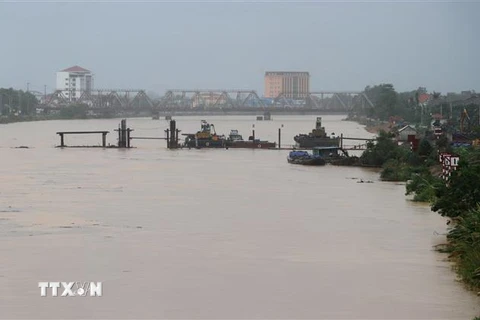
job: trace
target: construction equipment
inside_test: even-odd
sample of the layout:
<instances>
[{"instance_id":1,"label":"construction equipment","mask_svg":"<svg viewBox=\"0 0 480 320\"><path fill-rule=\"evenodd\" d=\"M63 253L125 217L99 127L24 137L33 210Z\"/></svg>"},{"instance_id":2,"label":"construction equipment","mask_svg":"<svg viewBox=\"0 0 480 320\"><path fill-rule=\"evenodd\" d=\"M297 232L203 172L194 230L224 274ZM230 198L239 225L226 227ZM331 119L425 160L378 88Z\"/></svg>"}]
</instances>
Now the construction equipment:
<instances>
[{"instance_id":1,"label":"construction equipment","mask_svg":"<svg viewBox=\"0 0 480 320\"><path fill-rule=\"evenodd\" d=\"M470 122L470 118L466 109L465 107L464 109L461 116L460 123L460 130L463 134L465 131L465 125L464 127L465 119L468 119L469 123Z\"/></svg>"}]
</instances>

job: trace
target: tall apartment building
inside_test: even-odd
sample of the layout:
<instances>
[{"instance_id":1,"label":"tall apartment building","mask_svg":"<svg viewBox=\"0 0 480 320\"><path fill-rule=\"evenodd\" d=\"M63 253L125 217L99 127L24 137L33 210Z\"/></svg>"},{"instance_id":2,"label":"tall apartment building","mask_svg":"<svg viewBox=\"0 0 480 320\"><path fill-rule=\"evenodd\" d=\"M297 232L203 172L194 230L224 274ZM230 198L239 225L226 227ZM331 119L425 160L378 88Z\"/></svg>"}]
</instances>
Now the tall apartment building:
<instances>
[{"instance_id":1,"label":"tall apartment building","mask_svg":"<svg viewBox=\"0 0 480 320\"><path fill-rule=\"evenodd\" d=\"M88 70L78 66L74 66L57 72L56 90L61 90L63 94L68 100L68 101L73 102L80 98L83 92L89 93L92 89L93 85L93 74Z\"/></svg>"},{"instance_id":2,"label":"tall apartment building","mask_svg":"<svg viewBox=\"0 0 480 320\"><path fill-rule=\"evenodd\" d=\"M264 97L269 98L276 98L282 93L286 98L297 99L302 99L306 97L310 90L309 83L309 77L310 77L308 72L265 72L265 78Z\"/></svg>"}]
</instances>

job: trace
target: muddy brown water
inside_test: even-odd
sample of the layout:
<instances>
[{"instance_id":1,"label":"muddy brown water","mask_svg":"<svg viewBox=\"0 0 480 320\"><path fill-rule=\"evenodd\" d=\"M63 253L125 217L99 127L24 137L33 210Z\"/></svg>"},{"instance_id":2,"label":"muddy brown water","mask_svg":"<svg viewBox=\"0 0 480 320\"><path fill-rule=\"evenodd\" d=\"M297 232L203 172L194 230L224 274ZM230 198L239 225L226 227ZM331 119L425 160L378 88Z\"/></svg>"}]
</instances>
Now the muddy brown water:
<instances>
[{"instance_id":1,"label":"muddy brown water","mask_svg":"<svg viewBox=\"0 0 480 320\"><path fill-rule=\"evenodd\" d=\"M114 130L120 119L104 120L52 121L0 125L0 319L51 319L96 318L109 319L196 318L237 319L241 318L394 319L470 319L480 314L480 299L457 282L445 255L434 251L431 246L445 242L445 220L429 210L428 206L413 203L406 198L404 184L381 182L377 171L350 167L305 167L287 164L287 150L166 150L163 140L134 140L132 150L100 149L62 149L53 147L60 142L55 132L65 130ZM273 121L256 122L254 116L208 117L221 134L237 128L246 139L255 123L256 136L274 141L282 124L282 143L292 145L295 133L311 131L316 119L312 116L273 117ZM39 281L102 281L103 297L40 297ZM357 137L372 137L360 124L342 121L342 116L323 116L326 131ZM129 119L127 124L135 130L133 136L163 136L168 124L165 120ZM178 117L178 127L186 133L198 130L202 117ZM101 144L101 136L66 137L66 144ZM115 144L115 135L112 131L106 139ZM368 184L357 183L358 179L375 181ZM30 149L14 149L26 145Z\"/></svg>"}]
</instances>

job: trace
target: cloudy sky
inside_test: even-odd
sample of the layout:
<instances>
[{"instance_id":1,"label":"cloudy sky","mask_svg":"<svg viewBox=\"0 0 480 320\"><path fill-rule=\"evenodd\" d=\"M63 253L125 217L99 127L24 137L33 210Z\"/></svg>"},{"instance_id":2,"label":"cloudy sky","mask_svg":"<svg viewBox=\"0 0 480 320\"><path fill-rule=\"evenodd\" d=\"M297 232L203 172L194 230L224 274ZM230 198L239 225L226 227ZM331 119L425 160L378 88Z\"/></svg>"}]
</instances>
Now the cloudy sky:
<instances>
[{"instance_id":1,"label":"cloudy sky","mask_svg":"<svg viewBox=\"0 0 480 320\"><path fill-rule=\"evenodd\" d=\"M480 18L480 4L475 2L457 2L413 1L407 2L365 1L361 2L269 1L260 2L244 1L136 2L17 2L0 2L0 28L2 36L0 50L0 87L26 88L28 82L33 90L42 91L45 84L50 92L55 86L55 72L73 65L79 65L91 70L95 75L95 87L108 89L117 88L143 89L162 93L167 89L223 88L263 90L264 71L309 71L311 75L311 90L361 90L367 85L392 82L399 91L409 90L424 86L429 90L442 92L474 89L480 92Z\"/></svg>"}]
</instances>

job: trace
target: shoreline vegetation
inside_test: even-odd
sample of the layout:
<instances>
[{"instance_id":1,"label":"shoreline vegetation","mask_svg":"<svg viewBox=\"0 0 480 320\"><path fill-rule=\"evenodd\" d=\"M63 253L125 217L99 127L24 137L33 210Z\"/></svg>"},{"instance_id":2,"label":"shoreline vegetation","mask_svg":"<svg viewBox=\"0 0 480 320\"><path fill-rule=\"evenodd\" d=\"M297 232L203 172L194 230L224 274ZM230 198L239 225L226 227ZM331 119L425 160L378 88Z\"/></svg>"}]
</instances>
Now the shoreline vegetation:
<instances>
[{"instance_id":1,"label":"shoreline vegetation","mask_svg":"<svg viewBox=\"0 0 480 320\"><path fill-rule=\"evenodd\" d=\"M406 195L414 196L412 201L428 203L433 211L448 219L447 243L435 249L448 255L449 260L454 263L453 268L469 290L475 291L480 296L480 159L480 150L474 147L453 149L444 136L433 142L426 139L422 139L417 150L413 152L409 145L398 145L394 138L394 133L384 131L385 124L367 123L365 130L377 134L377 143L367 145L367 149L359 159L360 163L367 164L381 168L380 179L386 181L406 182ZM460 156L458 169L453 171L447 183L442 177L442 166L438 160L440 152L446 152Z\"/></svg>"},{"instance_id":2,"label":"shoreline vegetation","mask_svg":"<svg viewBox=\"0 0 480 320\"><path fill-rule=\"evenodd\" d=\"M383 131L381 126L375 124L370 126L370 130L379 130L376 143L367 144L367 149L359 159L360 163L375 166L381 168L380 176L381 180L386 181L406 182L406 195L414 196L412 201L428 203L432 211L448 219L447 243L435 249L447 254L450 261L454 263L454 269L469 290L475 291L480 297L480 167L480 149L473 147L452 148L445 137L432 141L425 138L421 140L416 151L411 150L409 145L399 145L394 138L394 133ZM460 162L447 181L442 178L442 166L439 162L439 153L447 152L460 157Z\"/></svg>"},{"instance_id":3,"label":"shoreline vegetation","mask_svg":"<svg viewBox=\"0 0 480 320\"><path fill-rule=\"evenodd\" d=\"M405 195L413 196L412 201L428 203L432 211L448 218L446 244L435 248L440 252L446 253L453 264L453 268L468 290L475 292L480 296L480 147L474 143L455 146L447 136L464 131L463 121L465 113L477 115L472 119L480 119L478 103L462 104L462 108L448 110L445 97L438 93L428 94L424 88L408 93L396 93L391 84L384 84L366 88L365 92L373 102L374 107L366 108L348 116L346 120L355 121L365 126L366 131L378 135L375 144L368 144L367 149L360 157L361 162L381 167L380 178L384 181L397 181L406 183ZM395 138L398 130L408 124L415 128L418 144L414 149L410 143L399 144ZM459 157L460 161L446 181L442 176L444 167L440 161L440 153L446 153ZM437 137L432 132L433 115L437 116L436 120L442 119L447 122L442 127L442 134ZM480 123L469 121L467 129L474 136L480 139ZM420 102L425 98L430 99L434 102L430 105ZM472 320L480 320L479 315Z\"/></svg>"}]
</instances>

